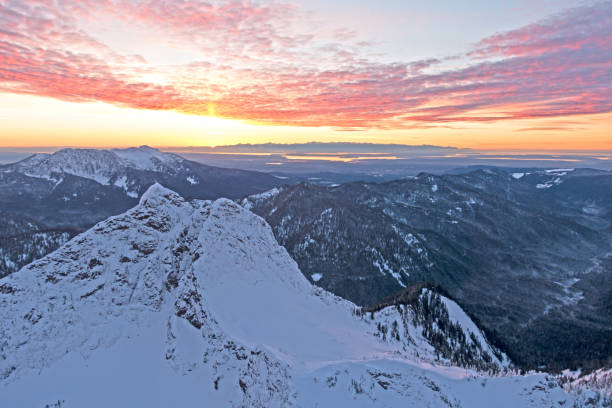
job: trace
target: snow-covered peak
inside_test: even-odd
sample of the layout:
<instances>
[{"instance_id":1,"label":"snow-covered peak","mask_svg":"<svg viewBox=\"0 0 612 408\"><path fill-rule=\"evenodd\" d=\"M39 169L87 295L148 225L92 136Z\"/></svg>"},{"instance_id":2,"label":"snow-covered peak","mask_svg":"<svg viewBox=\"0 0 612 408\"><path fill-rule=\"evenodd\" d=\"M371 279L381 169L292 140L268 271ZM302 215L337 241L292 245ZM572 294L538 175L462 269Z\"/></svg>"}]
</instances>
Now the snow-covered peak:
<instances>
[{"instance_id":1,"label":"snow-covered peak","mask_svg":"<svg viewBox=\"0 0 612 408\"><path fill-rule=\"evenodd\" d=\"M391 352L393 347L379 342L367 332L368 324L350 315L354 305L312 287L286 252L276 241L270 228L264 220L230 200L221 199L211 202L197 201L187 202L173 192L156 183L148 189L137 206L125 213L102 222L72 240L55 252L0 281L0 331L8 341L2 353L8 360L0 360L0 372L6 371L9 378L18 377L29 368L39 369L59 358L66 351L83 352L81 345L109 341L106 337L113 326L121 326L120 332L111 335L120 338L127 322L147 321L149 312L162 313L157 316L164 320L173 315L184 318L195 327L204 327L207 316L218 321L226 334L244 344L264 348L285 362L303 366L312 361L372 357ZM39 339L46 337L46 333L57 333L42 344ZM87 330L92 324L100 330Z\"/></svg>"},{"instance_id":2,"label":"snow-covered peak","mask_svg":"<svg viewBox=\"0 0 612 408\"><path fill-rule=\"evenodd\" d=\"M91 179L103 184L107 184L115 171L122 166L121 162L117 156L106 150L84 149L73 149L69 148L59 150L52 154L43 154L35 155L13 165L12 168L16 171L23 173L29 176L51 179L64 173L83 177Z\"/></svg>"},{"instance_id":3,"label":"snow-covered peak","mask_svg":"<svg viewBox=\"0 0 612 408\"><path fill-rule=\"evenodd\" d=\"M159 183L155 183L150 186L140 198L139 205L145 207L158 207L162 205L169 204L180 206L184 201L180 195L173 191L169 189L164 187Z\"/></svg>"},{"instance_id":4,"label":"snow-covered peak","mask_svg":"<svg viewBox=\"0 0 612 408\"><path fill-rule=\"evenodd\" d=\"M167 153L145 146L136 148L104 150L100 149L77 149L69 148L59 150L52 154L37 154L12 165L9 169L34 177L50 179L55 179L63 174L68 174L91 179L101 184L108 185L125 178L126 170L131 169L154 171L175 171L183 163L183 159L176 154Z\"/></svg>"}]
</instances>

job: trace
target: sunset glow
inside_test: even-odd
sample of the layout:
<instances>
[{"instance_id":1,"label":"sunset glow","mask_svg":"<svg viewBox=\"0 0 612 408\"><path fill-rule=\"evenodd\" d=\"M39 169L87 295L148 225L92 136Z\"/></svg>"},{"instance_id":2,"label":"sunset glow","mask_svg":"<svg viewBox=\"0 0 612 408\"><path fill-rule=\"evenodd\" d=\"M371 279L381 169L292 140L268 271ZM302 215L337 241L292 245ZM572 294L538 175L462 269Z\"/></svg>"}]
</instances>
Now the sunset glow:
<instances>
[{"instance_id":1,"label":"sunset glow","mask_svg":"<svg viewBox=\"0 0 612 408\"><path fill-rule=\"evenodd\" d=\"M449 3L431 5L429 9L392 1L393 7L327 5L317 1L299 3L240 1L78 1L0 0L0 146L130 146L144 144L156 146L209 146L241 143L337 141L448 145L489 149L612 149L612 2L543 2L536 4L518 1L501 6L468 4L453 24L465 24L485 16L497 21L498 30L487 24L458 33L440 24L448 19Z\"/></svg>"}]
</instances>

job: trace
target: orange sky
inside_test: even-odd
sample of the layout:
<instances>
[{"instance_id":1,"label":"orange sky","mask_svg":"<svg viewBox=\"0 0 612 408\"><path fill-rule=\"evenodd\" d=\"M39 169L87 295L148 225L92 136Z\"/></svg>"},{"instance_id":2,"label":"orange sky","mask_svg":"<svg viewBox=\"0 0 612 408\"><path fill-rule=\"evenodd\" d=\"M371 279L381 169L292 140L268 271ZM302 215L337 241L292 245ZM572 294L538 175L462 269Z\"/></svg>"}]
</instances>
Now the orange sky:
<instances>
[{"instance_id":1,"label":"orange sky","mask_svg":"<svg viewBox=\"0 0 612 408\"><path fill-rule=\"evenodd\" d=\"M67 102L45 97L0 93L1 112L0 147L55 146L94 147L125 147L146 144L159 147L174 146L211 146L242 143L297 143L313 141L329 142L339 141L416 144L427 144L484 149L567 150L612 150L612 114L583 115L572 117L570 122L565 118L505 121L493 123L457 123L456 128L404 129L393 130L371 129L354 131L338 130L328 127L277 126L205 116L188 115L171 111L158 111L118 107L113 105L99 102L81 103Z\"/></svg>"},{"instance_id":2,"label":"orange sky","mask_svg":"<svg viewBox=\"0 0 612 408\"><path fill-rule=\"evenodd\" d=\"M37 146L121 147L146 144L153 146L210 146L243 143L357 142L441 145L481 149L612 150L612 34L607 19L612 13L612 2L494 2L466 1L457 13L447 13L451 0L422 5L393 0L381 8L365 3L353 8L348 0L332 4L317 0L297 4L283 2L228 0L178 2L169 8L164 0L146 0L146 8L126 0L112 2L55 0L41 13L39 0L25 0L18 2L0 2L0 142L0 147ZM418 12L420 24L414 25L406 17Z\"/></svg>"}]
</instances>

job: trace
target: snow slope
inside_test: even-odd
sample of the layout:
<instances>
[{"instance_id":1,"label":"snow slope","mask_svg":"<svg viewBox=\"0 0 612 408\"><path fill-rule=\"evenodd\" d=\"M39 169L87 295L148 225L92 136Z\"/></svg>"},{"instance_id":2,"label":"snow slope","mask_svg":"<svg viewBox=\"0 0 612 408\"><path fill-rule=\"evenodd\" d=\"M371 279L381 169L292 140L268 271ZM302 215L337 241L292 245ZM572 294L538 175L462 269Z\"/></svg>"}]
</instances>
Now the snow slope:
<instances>
[{"instance_id":1,"label":"snow slope","mask_svg":"<svg viewBox=\"0 0 612 408\"><path fill-rule=\"evenodd\" d=\"M223 406L248 407L426 406L439 407L508 406L556 406L564 401L571 405L575 399L545 375L515 376L489 378L483 373L437 363L423 338L414 342L418 329L409 337L389 342L376 335L381 317L358 314L354 305L309 284L285 250L277 244L269 226L263 220L230 200L188 202L156 183L142 197L139 205L123 214L103 221L46 257L0 280L0 402L7 407L112 407ZM383 308L381 316L391 316L393 312ZM465 318L455 310L449 315Z\"/></svg>"}]
</instances>

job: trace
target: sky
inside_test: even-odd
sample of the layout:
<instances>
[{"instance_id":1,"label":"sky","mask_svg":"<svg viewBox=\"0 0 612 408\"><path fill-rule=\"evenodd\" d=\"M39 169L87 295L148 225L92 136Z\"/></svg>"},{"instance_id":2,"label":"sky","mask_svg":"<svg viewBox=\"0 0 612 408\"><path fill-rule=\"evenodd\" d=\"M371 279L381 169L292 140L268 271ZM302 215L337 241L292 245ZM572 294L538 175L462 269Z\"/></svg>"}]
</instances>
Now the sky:
<instances>
[{"instance_id":1,"label":"sky","mask_svg":"<svg viewBox=\"0 0 612 408\"><path fill-rule=\"evenodd\" d=\"M563 150L612 150L612 1L522 0L492 1L334 0L287 1L87 0L0 0L0 147L57 146L109 147L147 144L154 146L210 146L240 143L295 143L317 141L423 144L490 149Z\"/></svg>"}]
</instances>

